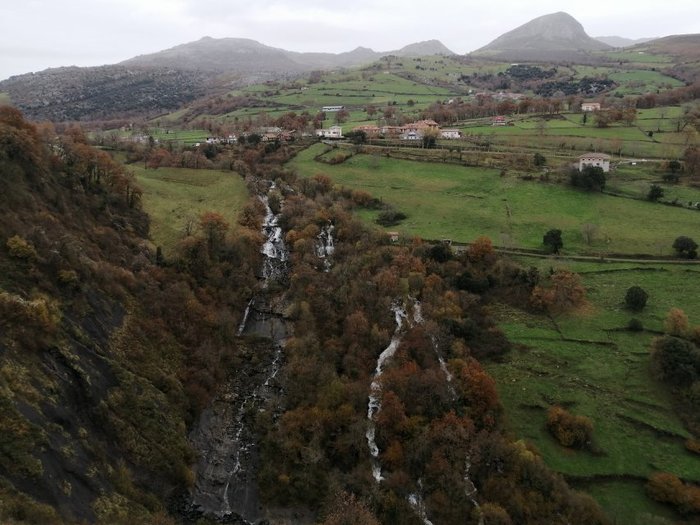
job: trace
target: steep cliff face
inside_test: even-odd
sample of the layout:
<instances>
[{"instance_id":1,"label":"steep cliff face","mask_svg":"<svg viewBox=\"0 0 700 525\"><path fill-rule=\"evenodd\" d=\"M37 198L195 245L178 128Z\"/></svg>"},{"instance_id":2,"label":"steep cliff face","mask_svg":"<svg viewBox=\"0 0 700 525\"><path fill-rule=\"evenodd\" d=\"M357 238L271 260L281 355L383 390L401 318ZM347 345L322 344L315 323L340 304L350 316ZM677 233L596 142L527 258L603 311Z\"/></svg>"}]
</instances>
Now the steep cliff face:
<instances>
[{"instance_id":1,"label":"steep cliff face","mask_svg":"<svg viewBox=\"0 0 700 525\"><path fill-rule=\"evenodd\" d=\"M235 339L235 321L242 314L243 296L255 281L255 275L225 270L235 264L214 253L199 266L197 280L179 269L157 266L147 235L148 218L139 208L139 191L132 177L106 155L87 146L78 132L58 139L50 128L38 130L15 110L0 107L0 279L0 501L0 521L15 520L32 523L88 522L117 523L169 523L164 505L173 490L191 484L195 454L187 441L187 426L230 371L235 370L240 352ZM211 288L209 269L219 275L223 268L228 281Z\"/></svg>"}]
</instances>

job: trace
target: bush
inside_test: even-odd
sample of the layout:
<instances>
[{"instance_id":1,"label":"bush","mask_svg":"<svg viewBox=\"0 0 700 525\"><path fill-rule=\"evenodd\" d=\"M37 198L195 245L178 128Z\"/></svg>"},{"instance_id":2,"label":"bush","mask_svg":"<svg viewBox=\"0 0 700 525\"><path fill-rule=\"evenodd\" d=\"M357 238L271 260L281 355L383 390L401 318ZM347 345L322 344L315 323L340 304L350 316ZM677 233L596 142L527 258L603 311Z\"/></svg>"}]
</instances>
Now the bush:
<instances>
[{"instance_id":1,"label":"bush","mask_svg":"<svg viewBox=\"0 0 700 525\"><path fill-rule=\"evenodd\" d=\"M693 514L700 513L700 487L683 483L680 479L671 473L661 472L651 475L646 486L647 492L652 499L664 503L669 503L673 505L683 514Z\"/></svg>"},{"instance_id":2,"label":"bush","mask_svg":"<svg viewBox=\"0 0 700 525\"><path fill-rule=\"evenodd\" d=\"M592 439L593 428L593 424L591 420L584 416L573 415L563 408L559 406L554 406L549 409L547 416L547 429L560 444L566 447L583 448L589 447Z\"/></svg>"},{"instance_id":3,"label":"bush","mask_svg":"<svg viewBox=\"0 0 700 525\"><path fill-rule=\"evenodd\" d=\"M37 256L37 253L35 249L28 241L17 235L15 235L7 240L6 246L7 245L10 255L20 259L31 260L35 260Z\"/></svg>"},{"instance_id":4,"label":"bush","mask_svg":"<svg viewBox=\"0 0 700 525\"><path fill-rule=\"evenodd\" d=\"M634 332L640 332L644 330L642 322L639 319L633 318L628 322L627 327L628 330Z\"/></svg>"},{"instance_id":5,"label":"bush","mask_svg":"<svg viewBox=\"0 0 700 525\"><path fill-rule=\"evenodd\" d=\"M627 291L625 297L625 304L628 309L635 311L640 311L644 308L647 303L648 295L641 287L637 286L631 286Z\"/></svg>"},{"instance_id":6,"label":"bush","mask_svg":"<svg viewBox=\"0 0 700 525\"><path fill-rule=\"evenodd\" d=\"M407 218L407 215L401 212L394 210L386 210L381 212L378 216L376 220L377 223L383 226L393 226L398 224L402 221Z\"/></svg>"},{"instance_id":7,"label":"bush","mask_svg":"<svg viewBox=\"0 0 700 525\"><path fill-rule=\"evenodd\" d=\"M658 201L662 197L664 196L664 191L662 187L656 184L652 184L648 192L646 197L648 201L654 202Z\"/></svg>"}]
</instances>

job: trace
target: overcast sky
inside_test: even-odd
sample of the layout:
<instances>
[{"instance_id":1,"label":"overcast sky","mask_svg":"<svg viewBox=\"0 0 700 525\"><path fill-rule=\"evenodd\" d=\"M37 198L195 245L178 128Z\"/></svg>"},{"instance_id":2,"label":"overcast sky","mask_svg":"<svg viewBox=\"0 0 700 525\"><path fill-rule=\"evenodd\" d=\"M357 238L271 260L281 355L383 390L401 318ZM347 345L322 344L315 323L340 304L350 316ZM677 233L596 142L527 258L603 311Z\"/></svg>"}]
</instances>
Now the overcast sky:
<instances>
[{"instance_id":1,"label":"overcast sky","mask_svg":"<svg viewBox=\"0 0 700 525\"><path fill-rule=\"evenodd\" d=\"M252 38L264 44L295 51L343 52L362 45L378 51L393 50L421 40L438 39L454 52L467 53L485 45L498 36L538 16L564 10L581 22L589 35L636 38L700 32L700 2L696 0L531 0L449 0L443 1L327 0L0 0L0 78L65 65L97 65L113 63L138 55L157 51L207 36Z\"/></svg>"}]
</instances>

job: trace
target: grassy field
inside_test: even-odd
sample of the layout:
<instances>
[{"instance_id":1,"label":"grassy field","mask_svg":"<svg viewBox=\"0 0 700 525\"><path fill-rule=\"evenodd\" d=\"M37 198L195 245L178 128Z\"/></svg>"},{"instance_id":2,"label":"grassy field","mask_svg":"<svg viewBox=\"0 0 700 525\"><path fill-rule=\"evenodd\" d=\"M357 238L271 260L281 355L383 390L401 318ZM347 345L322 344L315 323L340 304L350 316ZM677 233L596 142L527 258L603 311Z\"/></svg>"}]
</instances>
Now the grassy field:
<instances>
[{"instance_id":1,"label":"grassy field","mask_svg":"<svg viewBox=\"0 0 700 525\"><path fill-rule=\"evenodd\" d=\"M407 214L408 219L395 228L407 235L433 239L450 238L457 241L469 241L480 235L489 235L497 245L508 244L515 247L541 248L543 234L552 227L563 230L564 251L576 253L622 253L669 254L672 242L679 235L692 235L700 226L700 212L596 193L587 193L572 189L568 185L522 180L513 175L501 176L496 169L472 168L434 163L405 161L367 155L356 155L342 164L333 166L316 162L312 158L323 151L323 145L316 145L299 154L292 164L303 177L321 173L330 175L337 184L367 191ZM585 243L580 228L587 223L598 225L598 233L590 246ZM370 222L377 214L366 211L362 216ZM634 227L644 223L644 228Z\"/></svg>"},{"instance_id":2,"label":"grassy field","mask_svg":"<svg viewBox=\"0 0 700 525\"><path fill-rule=\"evenodd\" d=\"M183 238L186 222L196 220L204 211L214 211L220 213L234 226L238 215L248 196L247 190L242 178L233 172L225 172L176 168L160 168L156 170L147 170L141 167L131 166L143 191L143 199L144 207L151 217L151 237L156 245L161 246L166 257L171 253L178 240Z\"/></svg>"},{"instance_id":3,"label":"grassy field","mask_svg":"<svg viewBox=\"0 0 700 525\"><path fill-rule=\"evenodd\" d=\"M0 92L0 105L9 105L11 104L11 100L9 94L4 92Z\"/></svg>"},{"instance_id":4,"label":"grassy field","mask_svg":"<svg viewBox=\"0 0 700 525\"><path fill-rule=\"evenodd\" d=\"M599 499L616 523L623 525L644 523L644 513L669 517L669 510L647 499L642 488L646 477L657 470L670 471L684 479L696 482L700 481L700 456L685 451L684 441L689 435L674 413L667 387L658 383L650 373L649 345L654 335L648 332L634 333L621 330L633 316L638 318L648 330L661 330L665 315L671 307L682 307L694 324L700 323L700 298L687 292L688 280L698 278L696 267L574 263L565 266L581 273L592 306L584 311L552 321L503 306L496 309L502 327L512 341L524 345L521 349L513 351L503 363L487 365L488 370L495 378L514 433L534 443L551 467L564 474L577 486L590 492ZM593 420L595 453L569 450L558 445L545 430L546 409L553 404L562 404L574 413L588 416ZM623 303L626 290L633 285L640 285L650 294L649 302L641 314L633 314L625 309ZM543 272L562 265L551 261L536 261ZM532 264L533 260L521 259L523 264Z\"/></svg>"}]
</instances>

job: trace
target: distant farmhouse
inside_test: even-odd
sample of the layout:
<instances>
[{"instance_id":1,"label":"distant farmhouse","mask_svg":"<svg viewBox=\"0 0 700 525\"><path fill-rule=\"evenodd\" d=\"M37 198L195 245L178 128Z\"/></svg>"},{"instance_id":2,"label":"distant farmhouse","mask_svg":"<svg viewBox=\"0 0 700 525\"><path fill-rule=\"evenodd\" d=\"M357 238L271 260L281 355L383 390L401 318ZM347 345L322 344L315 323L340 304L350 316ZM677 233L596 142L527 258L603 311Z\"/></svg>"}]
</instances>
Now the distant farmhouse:
<instances>
[{"instance_id":1,"label":"distant farmhouse","mask_svg":"<svg viewBox=\"0 0 700 525\"><path fill-rule=\"evenodd\" d=\"M457 139L461 138L461 131L457 129L442 129L441 128L440 133L441 138L446 139Z\"/></svg>"},{"instance_id":2,"label":"distant farmhouse","mask_svg":"<svg viewBox=\"0 0 700 525\"><path fill-rule=\"evenodd\" d=\"M506 126L508 122L507 121L505 116L494 116L492 120L492 126Z\"/></svg>"},{"instance_id":3,"label":"distant farmhouse","mask_svg":"<svg viewBox=\"0 0 700 525\"><path fill-rule=\"evenodd\" d=\"M598 111L601 109L601 104L597 102L584 102L581 106L581 110L585 112L589 112Z\"/></svg>"},{"instance_id":4,"label":"distant farmhouse","mask_svg":"<svg viewBox=\"0 0 700 525\"><path fill-rule=\"evenodd\" d=\"M342 132L342 128L339 126L332 126L326 129L320 129L316 130L316 136L324 138L338 139L343 138Z\"/></svg>"},{"instance_id":5,"label":"distant farmhouse","mask_svg":"<svg viewBox=\"0 0 700 525\"><path fill-rule=\"evenodd\" d=\"M609 155L601 153L587 153L580 156L579 159L579 170L581 171L587 166L593 166L602 168L604 172L610 172L610 162L611 158Z\"/></svg>"},{"instance_id":6,"label":"distant farmhouse","mask_svg":"<svg viewBox=\"0 0 700 525\"><path fill-rule=\"evenodd\" d=\"M322 108L322 112L338 112L346 108L342 105L330 105L328 106L323 106Z\"/></svg>"},{"instance_id":7,"label":"distant farmhouse","mask_svg":"<svg viewBox=\"0 0 700 525\"><path fill-rule=\"evenodd\" d=\"M433 120L421 120L400 126L378 126L366 125L353 128L354 132L364 132L368 138L386 138L399 139L407 141L415 141L422 140L427 132L433 132L442 139L459 139L462 133L457 129L445 129L441 130L438 123Z\"/></svg>"}]
</instances>

